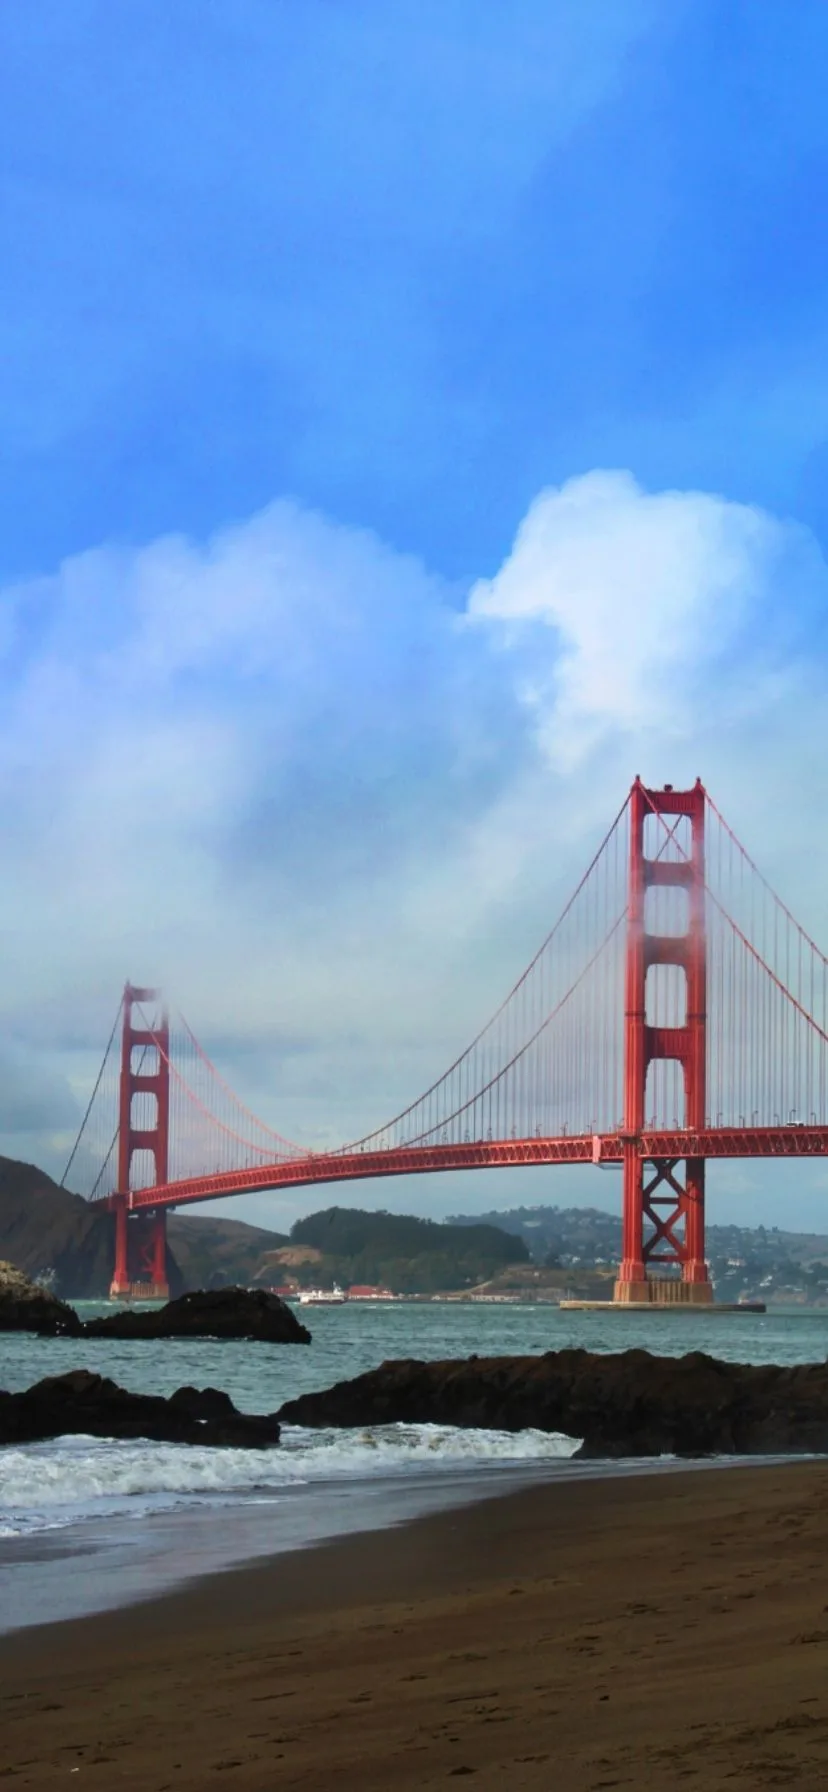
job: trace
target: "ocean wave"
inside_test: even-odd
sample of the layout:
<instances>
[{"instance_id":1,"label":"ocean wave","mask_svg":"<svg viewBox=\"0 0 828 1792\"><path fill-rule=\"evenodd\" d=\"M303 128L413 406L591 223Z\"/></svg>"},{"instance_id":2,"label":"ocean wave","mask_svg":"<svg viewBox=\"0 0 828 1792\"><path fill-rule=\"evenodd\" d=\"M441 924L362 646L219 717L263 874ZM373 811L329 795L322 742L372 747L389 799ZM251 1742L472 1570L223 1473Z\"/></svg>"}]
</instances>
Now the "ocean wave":
<instances>
[{"instance_id":1,"label":"ocean wave","mask_svg":"<svg viewBox=\"0 0 828 1792\"><path fill-rule=\"evenodd\" d=\"M285 1429L279 1449L260 1452L73 1437L38 1445L4 1449L0 1455L0 1537L18 1536L121 1514L137 1516L180 1506L254 1497L276 1499L290 1489L321 1482L355 1483L380 1477L539 1464L572 1456L578 1441L561 1435L529 1430L514 1434L490 1430L462 1430L438 1425L394 1425L357 1431Z\"/></svg>"}]
</instances>

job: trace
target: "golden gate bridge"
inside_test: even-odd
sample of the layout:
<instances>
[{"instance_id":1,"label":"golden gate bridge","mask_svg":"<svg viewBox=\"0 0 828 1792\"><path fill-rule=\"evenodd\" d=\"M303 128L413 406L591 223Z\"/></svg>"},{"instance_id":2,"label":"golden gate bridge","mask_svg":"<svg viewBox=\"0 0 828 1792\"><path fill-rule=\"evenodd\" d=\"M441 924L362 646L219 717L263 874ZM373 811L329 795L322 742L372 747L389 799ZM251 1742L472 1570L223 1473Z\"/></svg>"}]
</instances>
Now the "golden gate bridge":
<instances>
[{"instance_id":1,"label":"golden gate bridge","mask_svg":"<svg viewBox=\"0 0 828 1792\"><path fill-rule=\"evenodd\" d=\"M263 1123L233 1092L182 1017L171 1017L158 991L127 985L64 1179L114 1214L113 1297L167 1296L166 1212L173 1207L241 1194L438 1171L563 1164L618 1164L623 1172L623 1244L614 1298L626 1303L668 1299L697 1304L712 1300L705 1255L705 1166L708 1159L828 1155L828 960L763 876L699 780L688 790L646 788L638 778L554 926L506 998L468 1046L430 1087L384 1125L334 1149L305 1150Z\"/></svg>"}]
</instances>

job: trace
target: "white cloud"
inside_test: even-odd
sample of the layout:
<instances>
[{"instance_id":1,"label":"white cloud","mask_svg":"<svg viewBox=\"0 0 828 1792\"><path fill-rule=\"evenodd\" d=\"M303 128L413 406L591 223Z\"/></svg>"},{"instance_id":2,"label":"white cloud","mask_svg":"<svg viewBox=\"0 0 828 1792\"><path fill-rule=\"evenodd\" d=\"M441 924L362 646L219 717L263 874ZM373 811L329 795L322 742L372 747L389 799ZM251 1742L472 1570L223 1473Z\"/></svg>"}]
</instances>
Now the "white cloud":
<instances>
[{"instance_id":1,"label":"white cloud","mask_svg":"<svg viewBox=\"0 0 828 1792\"><path fill-rule=\"evenodd\" d=\"M698 720L703 683L723 657L734 652L748 626L760 622L780 567L814 570L811 538L757 509L700 492L644 492L629 472L595 471L538 495L518 531L512 552L492 580L478 582L469 596L469 617L499 627L504 645L520 646L531 633L533 661L522 682L525 699L537 709L539 729L555 759L565 766L581 756L610 729L633 735L657 731L663 739L685 736ZM735 701L740 681L730 667L729 702ZM551 651L538 636L538 625L553 632ZM757 658L754 639L748 671L755 680Z\"/></svg>"}]
</instances>

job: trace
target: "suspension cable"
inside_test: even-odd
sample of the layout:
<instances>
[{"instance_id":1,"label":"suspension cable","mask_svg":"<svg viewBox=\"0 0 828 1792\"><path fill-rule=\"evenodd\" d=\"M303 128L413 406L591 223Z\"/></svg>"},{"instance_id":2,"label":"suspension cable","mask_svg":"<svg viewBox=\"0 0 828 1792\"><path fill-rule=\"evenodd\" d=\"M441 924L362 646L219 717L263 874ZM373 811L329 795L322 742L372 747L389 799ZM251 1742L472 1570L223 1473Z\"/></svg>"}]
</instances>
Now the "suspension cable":
<instances>
[{"instance_id":1,"label":"suspension cable","mask_svg":"<svg viewBox=\"0 0 828 1792\"><path fill-rule=\"evenodd\" d=\"M163 1047L142 1008L136 1005L148 1031L152 1032L154 1044L171 1075L190 1100L213 1126L238 1143L242 1144L246 1149L269 1161L267 1146L258 1145L245 1137L214 1114L191 1088L167 1051ZM306 1157L313 1154L309 1152L300 1153L297 1148L296 1155Z\"/></svg>"},{"instance_id":2,"label":"suspension cable","mask_svg":"<svg viewBox=\"0 0 828 1792\"><path fill-rule=\"evenodd\" d=\"M826 968L828 968L828 958L793 914L747 851L707 791L705 791L706 800L711 810L741 855L788 920Z\"/></svg>"},{"instance_id":3,"label":"suspension cable","mask_svg":"<svg viewBox=\"0 0 828 1792\"><path fill-rule=\"evenodd\" d=\"M622 911L572 983L528 1040L487 1082L451 1114L438 1122L436 1126L405 1142L410 1146L418 1144L433 1132L449 1125L463 1113L474 1107L478 1101L492 1089L497 1086L506 1075L526 1054L532 1046L569 1002L622 925L626 914ZM357 1141L355 1146L344 1147L333 1156L357 1149L377 1134L370 1134L365 1141Z\"/></svg>"},{"instance_id":4,"label":"suspension cable","mask_svg":"<svg viewBox=\"0 0 828 1792\"><path fill-rule=\"evenodd\" d=\"M269 1126L248 1108L217 1069L201 1045L183 1014L178 1009L177 1016L198 1055L220 1086L231 1098L237 1107L261 1130L297 1157L310 1154Z\"/></svg>"},{"instance_id":5,"label":"suspension cable","mask_svg":"<svg viewBox=\"0 0 828 1792\"><path fill-rule=\"evenodd\" d=\"M702 881L704 890L718 911L740 941L790 1004L824 1041L828 1045L828 1034L792 993L739 926L704 877ZM665 819L652 801L647 790L641 786L652 813L657 816L665 830L675 835L675 829L668 831ZM678 838L674 839L675 846L686 862L690 864L690 857ZM784 912L789 914L781 900L775 897ZM732 836L738 847L739 843L736 836ZM813 949L822 957L818 947ZM769 892L774 895L772 888L768 885ZM794 926L798 925L791 915ZM751 862L746 852L746 859Z\"/></svg>"},{"instance_id":6,"label":"suspension cable","mask_svg":"<svg viewBox=\"0 0 828 1792\"><path fill-rule=\"evenodd\" d=\"M64 1187L73 1162L76 1155L102 1081L105 1069L123 1011L124 999L122 995L111 1032L105 1050L98 1074L73 1147L59 1183L60 1188ZM111 1145L105 1161L106 1164L111 1153Z\"/></svg>"},{"instance_id":7,"label":"suspension cable","mask_svg":"<svg viewBox=\"0 0 828 1792\"><path fill-rule=\"evenodd\" d=\"M503 1000L472 1040L440 1076L413 1101L383 1125L374 1129L361 1139L338 1149L346 1151L358 1148L388 1132L406 1118L423 1102L435 1093L467 1059L500 1017L518 991L525 983L567 918L628 808L630 799L628 795L606 833L578 884L556 921L532 959Z\"/></svg>"}]
</instances>

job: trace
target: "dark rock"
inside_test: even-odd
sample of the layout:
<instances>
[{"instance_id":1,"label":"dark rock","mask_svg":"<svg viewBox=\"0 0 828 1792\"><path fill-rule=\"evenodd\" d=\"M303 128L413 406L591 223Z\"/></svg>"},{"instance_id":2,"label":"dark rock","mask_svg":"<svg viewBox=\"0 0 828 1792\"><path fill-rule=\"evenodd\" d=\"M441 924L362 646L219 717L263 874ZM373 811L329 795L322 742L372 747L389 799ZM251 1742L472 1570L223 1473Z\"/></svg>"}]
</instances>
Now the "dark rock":
<instances>
[{"instance_id":1,"label":"dark rock","mask_svg":"<svg viewBox=\"0 0 828 1792\"><path fill-rule=\"evenodd\" d=\"M531 1427L583 1440L578 1455L591 1457L828 1452L828 1364L781 1367L724 1363L697 1351L680 1358L658 1357L638 1349L610 1355L565 1349L540 1356L484 1358L444 1362L391 1361L362 1376L288 1402L277 1415L282 1421L308 1426L361 1426L406 1422L517 1430Z\"/></svg>"},{"instance_id":2,"label":"dark rock","mask_svg":"<svg viewBox=\"0 0 828 1792\"><path fill-rule=\"evenodd\" d=\"M0 1261L0 1331L28 1331L51 1336L80 1336L83 1328L75 1310L32 1281L12 1264Z\"/></svg>"},{"instance_id":3,"label":"dark rock","mask_svg":"<svg viewBox=\"0 0 828 1792\"><path fill-rule=\"evenodd\" d=\"M198 1390L184 1386L169 1398L131 1394L109 1379L81 1369L63 1375L46 1378L26 1391L14 1394L0 1391L0 1444L23 1444L69 1434L241 1448L267 1448L278 1444L281 1429L275 1415L250 1415L239 1413L227 1395L214 1389Z\"/></svg>"},{"instance_id":4,"label":"dark rock","mask_svg":"<svg viewBox=\"0 0 828 1792\"><path fill-rule=\"evenodd\" d=\"M89 1321L84 1328L85 1336L125 1339L199 1338L244 1339L277 1343L311 1343L311 1335L286 1302L266 1291L237 1288L223 1288L186 1294L161 1308L136 1311L127 1309L106 1317Z\"/></svg>"},{"instance_id":5,"label":"dark rock","mask_svg":"<svg viewBox=\"0 0 828 1792\"><path fill-rule=\"evenodd\" d=\"M176 1411L181 1411L189 1416L199 1419L220 1419L234 1414L236 1410L231 1399L226 1392L212 1388L201 1389L185 1386L174 1392L169 1398L170 1403Z\"/></svg>"}]
</instances>

